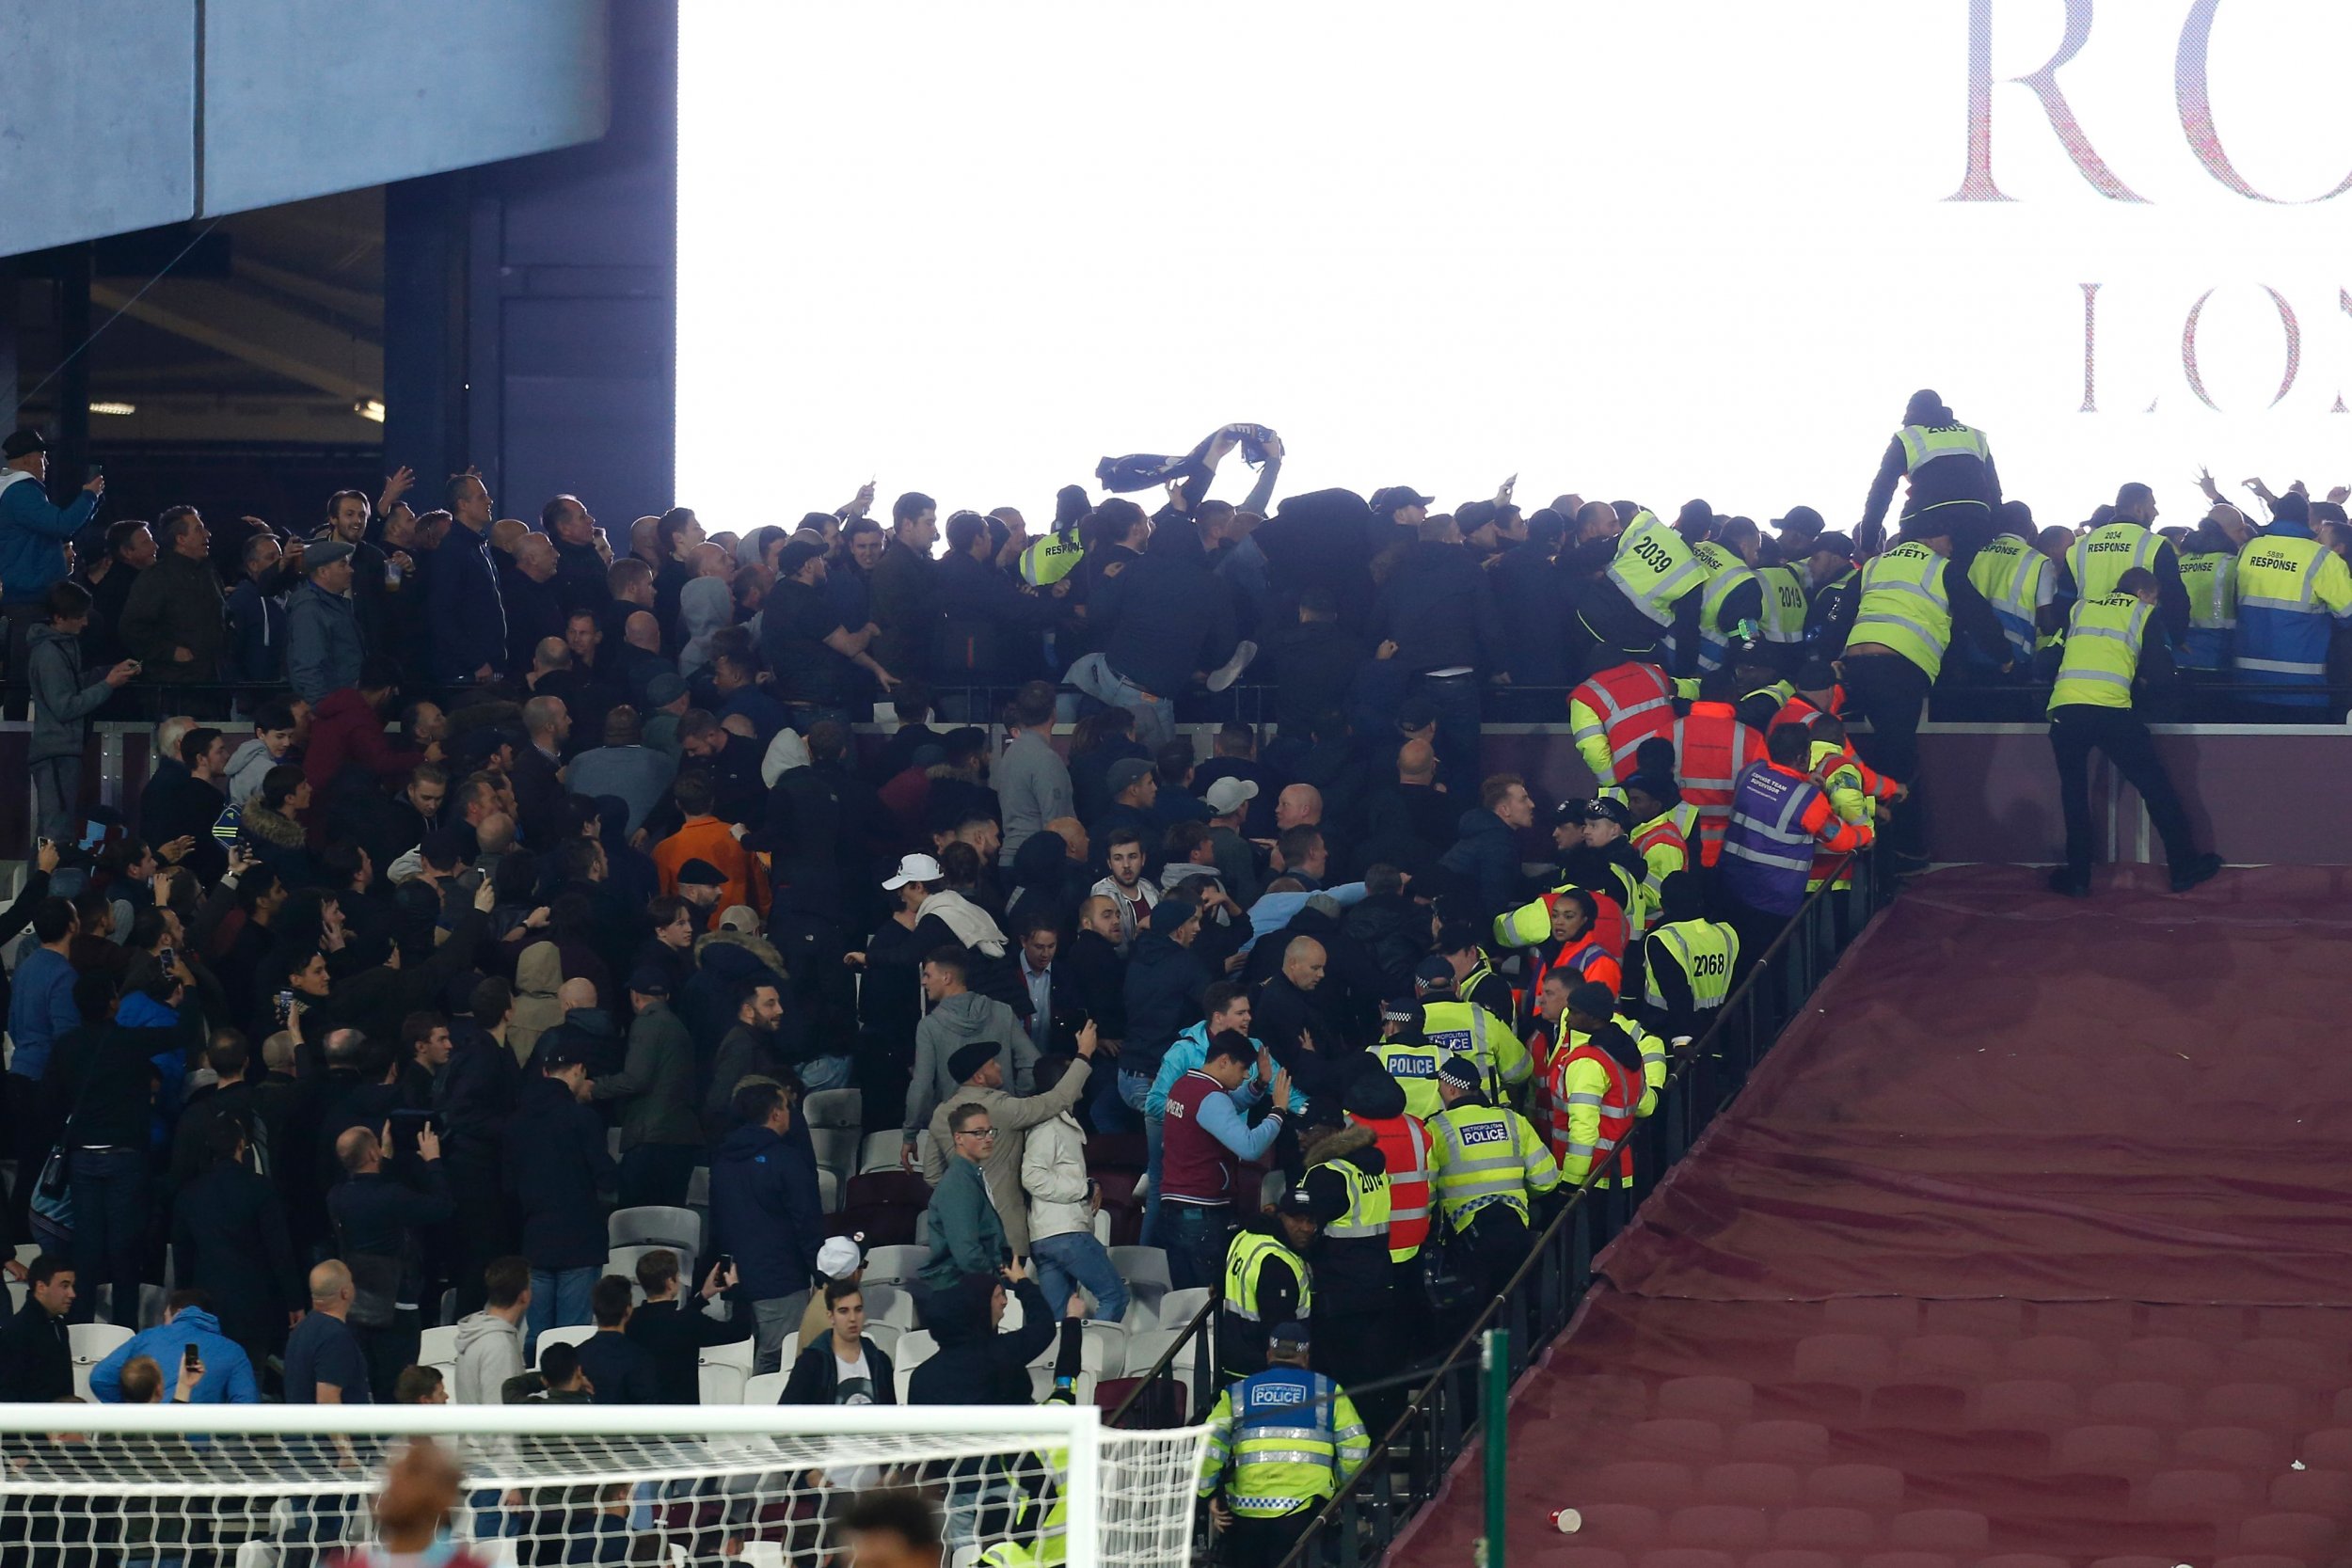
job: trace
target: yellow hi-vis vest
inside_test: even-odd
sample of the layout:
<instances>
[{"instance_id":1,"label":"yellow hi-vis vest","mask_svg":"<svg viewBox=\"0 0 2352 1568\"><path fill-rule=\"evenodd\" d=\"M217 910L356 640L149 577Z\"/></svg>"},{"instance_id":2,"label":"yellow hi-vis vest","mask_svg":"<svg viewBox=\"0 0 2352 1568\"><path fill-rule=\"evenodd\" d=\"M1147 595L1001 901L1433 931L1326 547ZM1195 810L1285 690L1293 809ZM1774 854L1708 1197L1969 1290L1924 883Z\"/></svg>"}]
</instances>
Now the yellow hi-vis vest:
<instances>
[{"instance_id":1,"label":"yellow hi-vis vest","mask_svg":"<svg viewBox=\"0 0 2352 1568\"><path fill-rule=\"evenodd\" d=\"M2133 705L2132 688L2152 608L2131 595L2113 595L2078 603L2071 613L2064 653L2048 707L2052 711L2069 705L2127 709Z\"/></svg>"},{"instance_id":2,"label":"yellow hi-vis vest","mask_svg":"<svg viewBox=\"0 0 2352 1568\"><path fill-rule=\"evenodd\" d=\"M1784 646L1803 643L1809 604L1804 570L1795 565L1776 565L1757 568L1756 574L1763 585L1763 605L1759 631L1763 642Z\"/></svg>"},{"instance_id":3,"label":"yellow hi-vis vest","mask_svg":"<svg viewBox=\"0 0 2352 1568\"><path fill-rule=\"evenodd\" d=\"M1899 543L1873 559L1862 569L1861 594L1855 619L1848 638L1848 648L1873 642L1895 650L1935 679L1951 639L1949 602L1945 583L1946 559L1918 539Z\"/></svg>"},{"instance_id":4,"label":"yellow hi-vis vest","mask_svg":"<svg viewBox=\"0 0 2352 1568\"><path fill-rule=\"evenodd\" d=\"M1386 1037L1376 1044L1373 1053L1404 1092L1406 1113L1425 1120L1443 1107L1437 1081L1438 1070L1454 1053L1446 1048L1428 1041L1411 1041Z\"/></svg>"},{"instance_id":5,"label":"yellow hi-vis vest","mask_svg":"<svg viewBox=\"0 0 2352 1568\"><path fill-rule=\"evenodd\" d=\"M2185 555L2179 566L2190 607L2190 629L2177 652L2178 662L2185 668L2217 671L2228 667L2232 630L2235 629L2238 605L2238 556L2225 551Z\"/></svg>"},{"instance_id":6,"label":"yellow hi-vis vest","mask_svg":"<svg viewBox=\"0 0 2352 1568\"><path fill-rule=\"evenodd\" d=\"M1562 1171L1542 1139L1521 1115L1505 1107L1465 1101L1441 1112L1427 1123L1432 1144L1433 1195L1447 1224L1458 1232L1480 1210L1495 1204L1508 1205L1524 1220L1531 1215L1531 1196L1553 1191L1559 1184Z\"/></svg>"},{"instance_id":7,"label":"yellow hi-vis vest","mask_svg":"<svg viewBox=\"0 0 2352 1568\"><path fill-rule=\"evenodd\" d=\"M1605 576L1645 617L1662 627L1672 626L1675 603L1706 581L1707 571L1679 535L1647 510L1640 512L1621 536Z\"/></svg>"},{"instance_id":8,"label":"yellow hi-vis vest","mask_svg":"<svg viewBox=\"0 0 2352 1568\"><path fill-rule=\"evenodd\" d=\"M1477 1065L1492 1094L1500 1096L1500 1086L1516 1086L1530 1081L1534 1066L1523 1043L1506 1022L1484 1007L1462 1000L1431 1002L1423 1005L1423 1036L1430 1043L1454 1054L1469 1054ZM1549 936L1548 914L1544 933Z\"/></svg>"},{"instance_id":9,"label":"yellow hi-vis vest","mask_svg":"<svg viewBox=\"0 0 2352 1568\"><path fill-rule=\"evenodd\" d=\"M1229 1386L1211 1413L1198 1491L1201 1498L1216 1496L1222 1481L1226 1506L1240 1518L1279 1518L1312 1510L1315 1504L1333 1496L1365 1463L1371 1445L1366 1427L1347 1395L1328 1377L1299 1368L1281 1364Z\"/></svg>"},{"instance_id":10,"label":"yellow hi-vis vest","mask_svg":"<svg viewBox=\"0 0 2352 1568\"><path fill-rule=\"evenodd\" d=\"M1687 980L1694 1009L1703 1022L1726 1001L1739 949L1739 936L1729 926L1702 918L1661 925L1650 933L1672 957ZM1666 1006L1652 973L1645 984L1646 1001L1654 1007Z\"/></svg>"},{"instance_id":11,"label":"yellow hi-vis vest","mask_svg":"<svg viewBox=\"0 0 2352 1568\"><path fill-rule=\"evenodd\" d=\"M2169 547L2169 542L2141 525L2134 522L2110 522L2074 543L2069 558L2079 601L2090 602L2115 594L2117 583L2125 571L2137 567L2153 571L2162 553Z\"/></svg>"},{"instance_id":12,"label":"yellow hi-vis vest","mask_svg":"<svg viewBox=\"0 0 2352 1568\"><path fill-rule=\"evenodd\" d=\"M1983 433L1972 427L1958 423L1936 426L1906 425L1897 434L1905 452L1907 472L1915 473L1927 463L1947 456L1972 456L1982 462L1990 462L1989 444Z\"/></svg>"},{"instance_id":13,"label":"yellow hi-vis vest","mask_svg":"<svg viewBox=\"0 0 2352 1568\"><path fill-rule=\"evenodd\" d=\"M1248 1229L1237 1234L1229 1249L1224 1275L1224 1312L1250 1323L1260 1323L1258 1292L1263 1266L1269 1259L1279 1259L1292 1270L1298 1281L1297 1319L1305 1321L1311 1312L1311 1274L1307 1262L1279 1239Z\"/></svg>"},{"instance_id":14,"label":"yellow hi-vis vest","mask_svg":"<svg viewBox=\"0 0 2352 1568\"><path fill-rule=\"evenodd\" d=\"M1348 1204L1345 1213L1325 1225L1322 1235L1332 1240L1379 1240L1385 1247L1391 1211L1390 1186L1386 1174L1370 1175L1350 1160L1337 1159L1323 1163L1339 1173L1347 1191Z\"/></svg>"},{"instance_id":15,"label":"yellow hi-vis vest","mask_svg":"<svg viewBox=\"0 0 2352 1568\"><path fill-rule=\"evenodd\" d=\"M1067 532L1050 532L1033 541L1024 548L1019 558L1019 569L1024 581L1031 586L1051 587L1071 574L1083 561L1085 550L1074 529Z\"/></svg>"},{"instance_id":16,"label":"yellow hi-vis vest","mask_svg":"<svg viewBox=\"0 0 2352 1568\"><path fill-rule=\"evenodd\" d=\"M1719 628L1719 613L1731 594L1757 574L1733 552L1715 543L1703 543L1692 547L1692 553L1708 574L1702 596L1699 638L1700 643L1699 665L1704 671L1718 668L1725 661L1732 634Z\"/></svg>"},{"instance_id":17,"label":"yellow hi-vis vest","mask_svg":"<svg viewBox=\"0 0 2352 1568\"><path fill-rule=\"evenodd\" d=\"M1987 600L2000 623L2014 658L2029 662L2038 643L2037 611L2051 601L2056 586L2050 581L2051 564L2047 557L2027 541L2011 534L1999 534L1983 546L1973 560L1967 574L1970 581Z\"/></svg>"}]
</instances>

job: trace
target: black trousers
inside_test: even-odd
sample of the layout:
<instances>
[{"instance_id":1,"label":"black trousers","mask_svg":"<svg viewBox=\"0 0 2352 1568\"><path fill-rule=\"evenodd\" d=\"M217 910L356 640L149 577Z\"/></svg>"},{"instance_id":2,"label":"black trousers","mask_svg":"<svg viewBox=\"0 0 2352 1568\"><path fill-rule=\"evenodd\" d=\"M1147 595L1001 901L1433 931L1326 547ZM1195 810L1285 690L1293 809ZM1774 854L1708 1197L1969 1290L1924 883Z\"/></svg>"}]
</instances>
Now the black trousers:
<instances>
[{"instance_id":1,"label":"black trousers","mask_svg":"<svg viewBox=\"0 0 2352 1568\"><path fill-rule=\"evenodd\" d=\"M1230 1568L1279 1568L1320 1511L1320 1501L1281 1516L1270 1518L1236 1516L1232 1526L1222 1533L1225 1548L1225 1560Z\"/></svg>"},{"instance_id":2,"label":"black trousers","mask_svg":"<svg viewBox=\"0 0 2352 1568\"><path fill-rule=\"evenodd\" d=\"M1916 857L1926 854L1924 796L1919 776L1917 734L1931 683L1925 672L1901 655L1872 655L1847 658L1842 664L1849 716L1868 721L1869 734L1855 736L1857 751L1873 768L1910 787L1910 798L1895 810L1881 841L1895 854Z\"/></svg>"},{"instance_id":3,"label":"black trousers","mask_svg":"<svg viewBox=\"0 0 2352 1568\"><path fill-rule=\"evenodd\" d=\"M2071 705L2053 710L2050 736L2059 780L2068 871L2077 877L2087 876L2095 859L2089 790L2090 755L2093 748L2105 753L2119 774L2140 795L2164 847L2169 865L2177 871L2196 855L2190 825L2173 785L2156 752L2148 726L2134 710Z\"/></svg>"}]
</instances>

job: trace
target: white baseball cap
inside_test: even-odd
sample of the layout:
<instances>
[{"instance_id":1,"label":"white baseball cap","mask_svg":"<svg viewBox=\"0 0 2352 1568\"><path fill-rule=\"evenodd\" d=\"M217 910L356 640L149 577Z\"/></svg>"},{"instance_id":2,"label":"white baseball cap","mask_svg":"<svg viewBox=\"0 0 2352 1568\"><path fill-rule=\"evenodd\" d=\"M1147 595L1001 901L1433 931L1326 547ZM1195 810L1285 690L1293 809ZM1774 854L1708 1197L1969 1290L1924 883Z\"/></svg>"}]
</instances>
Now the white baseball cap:
<instances>
[{"instance_id":1,"label":"white baseball cap","mask_svg":"<svg viewBox=\"0 0 2352 1568\"><path fill-rule=\"evenodd\" d=\"M895 891L911 882L936 882L944 879L944 874L938 861L931 856L923 854L911 854L902 858L896 874L882 882L883 889Z\"/></svg>"},{"instance_id":2,"label":"white baseball cap","mask_svg":"<svg viewBox=\"0 0 2352 1568\"><path fill-rule=\"evenodd\" d=\"M1204 795L1205 802L1216 816L1224 816L1231 814L1260 794L1260 786L1254 782L1228 775L1210 784Z\"/></svg>"},{"instance_id":3,"label":"white baseball cap","mask_svg":"<svg viewBox=\"0 0 2352 1568\"><path fill-rule=\"evenodd\" d=\"M820 1247L817 1260L819 1271L830 1279L849 1278L862 1267L863 1256L856 1240L847 1236L836 1236L828 1239Z\"/></svg>"}]
</instances>

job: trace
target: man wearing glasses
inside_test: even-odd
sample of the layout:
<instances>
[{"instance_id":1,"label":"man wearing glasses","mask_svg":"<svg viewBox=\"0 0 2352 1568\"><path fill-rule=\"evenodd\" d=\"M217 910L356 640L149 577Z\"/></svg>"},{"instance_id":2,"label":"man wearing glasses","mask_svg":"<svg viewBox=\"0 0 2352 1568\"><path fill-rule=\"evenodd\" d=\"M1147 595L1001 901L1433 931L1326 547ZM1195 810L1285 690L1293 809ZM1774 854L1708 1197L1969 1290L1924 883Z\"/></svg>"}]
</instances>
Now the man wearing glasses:
<instances>
[{"instance_id":1,"label":"man wearing glasses","mask_svg":"<svg viewBox=\"0 0 2352 1568\"><path fill-rule=\"evenodd\" d=\"M1006 1232L988 1193L983 1169L996 1136L988 1108L976 1102L958 1101L946 1115L951 1147L928 1211L930 1255L920 1273L921 1284L931 1292L950 1291L966 1275L995 1276L1012 1259Z\"/></svg>"}]
</instances>

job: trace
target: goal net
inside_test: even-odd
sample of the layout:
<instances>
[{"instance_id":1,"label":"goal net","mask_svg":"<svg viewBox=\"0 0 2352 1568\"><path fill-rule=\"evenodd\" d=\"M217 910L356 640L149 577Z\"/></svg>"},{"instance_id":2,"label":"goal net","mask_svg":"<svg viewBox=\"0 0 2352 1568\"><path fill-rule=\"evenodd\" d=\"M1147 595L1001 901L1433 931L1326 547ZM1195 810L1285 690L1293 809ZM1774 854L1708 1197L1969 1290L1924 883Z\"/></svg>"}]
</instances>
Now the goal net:
<instances>
[{"instance_id":1,"label":"goal net","mask_svg":"<svg viewBox=\"0 0 2352 1568\"><path fill-rule=\"evenodd\" d=\"M1093 1406L984 1407L270 1406L0 1405L0 1560L59 1568L311 1568L376 1539L376 1508L388 1466L412 1441L429 1439L456 1465L459 1479L445 1529L487 1562L528 1565L605 1563L812 1568L845 1560L837 1523L860 1497L884 1487L914 1492L942 1528L947 1568L1185 1568L1191 1550L1202 1430L1128 1432L1104 1428Z\"/></svg>"}]
</instances>

